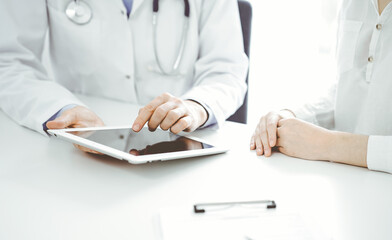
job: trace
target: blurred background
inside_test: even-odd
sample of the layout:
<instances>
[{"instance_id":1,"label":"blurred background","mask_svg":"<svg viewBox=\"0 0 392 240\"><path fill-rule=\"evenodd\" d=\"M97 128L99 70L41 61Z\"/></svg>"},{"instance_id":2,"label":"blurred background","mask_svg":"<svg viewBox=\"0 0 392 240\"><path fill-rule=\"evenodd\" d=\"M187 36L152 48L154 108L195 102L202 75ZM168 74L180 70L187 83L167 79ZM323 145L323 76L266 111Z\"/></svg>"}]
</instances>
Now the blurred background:
<instances>
[{"instance_id":1,"label":"blurred background","mask_svg":"<svg viewBox=\"0 0 392 240\"><path fill-rule=\"evenodd\" d=\"M336 79L334 58L336 29L336 21L339 0L282 0L278 1L256 0L249 0L253 8L253 19L250 60L249 93L249 102L248 123L255 126L262 115L272 110L277 110L294 106L300 106L304 103L312 100L323 94Z\"/></svg>"}]
</instances>

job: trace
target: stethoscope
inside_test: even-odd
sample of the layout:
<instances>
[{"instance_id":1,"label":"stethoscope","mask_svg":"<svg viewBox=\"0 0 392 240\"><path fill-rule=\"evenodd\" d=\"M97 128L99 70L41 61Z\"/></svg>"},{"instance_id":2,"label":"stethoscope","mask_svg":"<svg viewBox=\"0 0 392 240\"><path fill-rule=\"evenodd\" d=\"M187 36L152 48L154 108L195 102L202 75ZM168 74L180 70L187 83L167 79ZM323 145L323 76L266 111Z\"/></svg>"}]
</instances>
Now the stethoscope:
<instances>
[{"instance_id":1,"label":"stethoscope","mask_svg":"<svg viewBox=\"0 0 392 240\"><path fill-rule=\"evenodd\" d=\"M65 12L68 18L73 22L79 25L83 25L88 23L91 20L92 16L92 11L90 7L84 2L79 1L81 0L72 0L68 5Z\"/></svg>"},{"instance_id":2,"label":"stethoscope","mask_svg":"<svg viewBox=\"0 0 392 240\"><path fill-rule=\"evenodd\" d=\"M189 28L189 24L190 9L189 0L184 0L184 12L185 20L183 26L182 36L180 44L178 50L177 56L173 64L171 70L167 71L163 68L158 56L157 45L157 23L159 8L159 0L153 0L153 14L152 18L153 32L153 37L154 53L157 64L162 74L167 75L178 75L179 67L182 60L185 47L187 40L187 33ZM87 24L92 18L92 10L90 6L86 3L79 0L72 0L68 5L65 12L67 16L70 20L76 24L81 25Z\"/></svg>"}]
</instances>

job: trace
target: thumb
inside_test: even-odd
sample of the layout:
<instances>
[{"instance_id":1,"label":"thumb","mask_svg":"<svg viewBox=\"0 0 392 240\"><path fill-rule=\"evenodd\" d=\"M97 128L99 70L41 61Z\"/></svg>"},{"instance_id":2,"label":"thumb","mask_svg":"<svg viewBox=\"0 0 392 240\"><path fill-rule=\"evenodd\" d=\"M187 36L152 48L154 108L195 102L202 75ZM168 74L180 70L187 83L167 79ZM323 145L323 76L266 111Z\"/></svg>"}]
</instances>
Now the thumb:
<instances>
[{"instance_id":1,"label":"thumb","mask_svg":"<svg viewBox=\"0 0 392 240\"><path fill-rule=\"evenodd\" d=\"M76 120L75 117L75 113L74 115L73 111L66 111L59 117L52 121L47 122L46 125L48 128L49 129L62 129L70 126L71 125L75 124Z\"/></svg>"}]
</instances>

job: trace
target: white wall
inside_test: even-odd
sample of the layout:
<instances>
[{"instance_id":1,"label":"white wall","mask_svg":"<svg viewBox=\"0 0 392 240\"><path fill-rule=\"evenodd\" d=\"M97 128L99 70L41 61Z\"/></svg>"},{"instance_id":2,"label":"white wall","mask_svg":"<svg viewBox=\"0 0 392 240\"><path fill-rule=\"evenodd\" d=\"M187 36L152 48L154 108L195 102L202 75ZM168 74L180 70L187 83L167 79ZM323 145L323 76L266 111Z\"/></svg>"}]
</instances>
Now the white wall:
<instances>
[{"instance_id":1,"label":"white wall","mask_svg":"<svg viewBox=\"0 0 392 240\"><path fill-rule=\"evenodd\" d=\"M258 122L260 116L271 110L277 110L294 105L298 106L321 95L335 79L334 69L333 46L335 39L335 23L337 8L337 0L271 0L249 0L253 7L253 21L250 63L249 104L248 123L254 125Z\"/></svg>"}]
</instances>

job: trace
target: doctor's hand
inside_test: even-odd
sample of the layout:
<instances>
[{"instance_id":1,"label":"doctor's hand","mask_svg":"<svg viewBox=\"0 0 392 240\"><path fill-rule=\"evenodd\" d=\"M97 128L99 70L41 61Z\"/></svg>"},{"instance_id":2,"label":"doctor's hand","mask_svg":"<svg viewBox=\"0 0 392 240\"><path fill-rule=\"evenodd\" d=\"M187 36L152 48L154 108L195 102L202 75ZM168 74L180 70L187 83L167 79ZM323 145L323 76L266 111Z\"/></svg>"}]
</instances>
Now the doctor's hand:
<instances>
[{"instance_id":1,"label":"doctor's hand","mask_svg":"<svg viewBox=\"0 0 392 240\"><path fill-rule=\"evenodd\" d=\"M82 106L77 106L63 112L59 117L52 121L47 122L46 126L50 129L76 128L95 127L104 126L103 121L93 112L87 108Z\"/></svg>"},{"instance_id":2,"label":"doctor's hand","mask_svg":"<svg viewBox=\"0 0 392 240\"><path fill-rule=\"evenodd\" d=\"M97 127L104 126L103 121L93 112L85 107L81 106L77 106L63 112L59 117L52 121L47 122L46 125L48 129L55 129L74 128ZM84 147L79 145L74 144L77 148L83 151L92 153L99 154L99 153L93 150Z\"/></svg>"},{"instance_id":3,"label":"doctor's hand","mask_svg":"<svg viewBox=\"0 0 392 240\"><path fill-rule=\"evenodd\" d=\"M283 119L295 118L294 114L287 110L282 110L278 112L270 112L266 115L261 118L251 138L250 145L250 150L256 150L256 154L260 156L264 154L267 157L271 156L272 152L272 148L276 146L277 138L277 132L278 122Z\"/></svg>"},{"instance_id":4,"label":"doctor's hand","mask_svg":"<svg viewBox=\"0 0 392 240\"><path fill-rule=\"evenodd\" d=\"M186 131L190 132L195 130L207 121L207 113L203 106L202 106L196 102L189 100L183 100L166 93L164 93L139 110L139 113L133 124L132 129L136 132L140 131L147 122L150 130L153 131L159 126L164 130L170 129L170 131L176 134L182 131Z\"/></svg>"}]
</instances>

